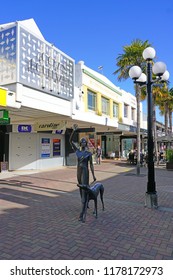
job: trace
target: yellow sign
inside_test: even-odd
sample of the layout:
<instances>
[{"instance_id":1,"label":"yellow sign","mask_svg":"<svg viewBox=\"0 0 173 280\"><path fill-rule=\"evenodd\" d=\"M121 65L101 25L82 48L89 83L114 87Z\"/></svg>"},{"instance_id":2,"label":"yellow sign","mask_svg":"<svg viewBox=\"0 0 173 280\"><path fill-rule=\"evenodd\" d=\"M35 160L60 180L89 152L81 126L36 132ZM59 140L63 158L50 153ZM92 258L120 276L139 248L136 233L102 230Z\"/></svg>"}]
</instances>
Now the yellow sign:
<instances>
[{"instance_id":1,"label":"yellow sign","mask_svg":"<svg viewBox=\"0 0 173 280\"><path fill-rule=\"evenodd\" d=\"M0 106L7 106L7 90L6 90L2 88L0 88Z\"/></svg>"}]
</instances>

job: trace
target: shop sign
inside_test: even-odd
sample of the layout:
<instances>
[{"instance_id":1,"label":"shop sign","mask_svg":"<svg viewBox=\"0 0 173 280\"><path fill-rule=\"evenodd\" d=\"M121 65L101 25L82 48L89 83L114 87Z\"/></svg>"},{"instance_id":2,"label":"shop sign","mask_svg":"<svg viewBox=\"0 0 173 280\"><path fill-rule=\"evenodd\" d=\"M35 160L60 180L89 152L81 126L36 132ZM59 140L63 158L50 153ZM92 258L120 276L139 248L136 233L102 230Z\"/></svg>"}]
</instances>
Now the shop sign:
<instances>
[{"instance_id":1,"label":"shop sign","mask_svg":"<svg viewBox=\"0 0 173 280\"><path fill-rule=\"evenodd\" d=\"M63 132L63 130L56 130L55 133L58 134L62 134Z\"/></svg>"},{"instance_id":2,"label":"shop sign","mask_svg":"<svg viewBox=\"0 0 173 280\"><path fill-rule=\"evenodd\" d=\"M95 128L91 127L87 128L80 128L76 131L79 133L88 132L95 132Z\"/></svg>"},{"instance_id":3,"label":"shop sign","mask_svg":"<svg viewBox=\"0 0 173 280\"><path fill-rule=\"evenodd\" d=\"M62 122L57 122L41 123L36 123L34 126L34 130L37 131L45 131L60 130L64 128L66 123L65 121L60 121Z\"/></svg>"},{"instance_id":4,"label":"shop sign","mask_svg":"<svg viewBox=\"0 0 173 280\"><path fill-rule=\"evenodd\" d=\"M15 22L16 26L0 29L0 36L1 40L0 47L0 51L2 59L1 68L1 81L5 84L9 84L18 82L30 87L41 91L67 100L72 100L74 93L74 71L75 63L73 59L48 42L42 39L38 36L31 33L18 22ZM6 106L6 97L4 94L3 100L0 96L0 101L4 102L0 105Z\"/></svg>"},{"instance_id":5,"label":"shop sign","mask_svg":"<svg viewBox=\"0 0 173 280\"><path fill-rule=\"evenodd\" d=\"M50 157L50 138L42 138L41 141L41 157L44 158Z\"/></svg>"},{"instance_id":6,"label":"shop sign","mask_svg":"<svg viewBox=\"0 0 173 280\"><path fill-rule=\"evenodd\" d=\"M32 126L30 125L18 125L18 132L29 133L31 132L32 128Z\"/></svg>"},{"instance_id":7,"label":"shop sign","mask_svg":"<svg viewBox=\"0 0 173 280\"><path fill-rule=\"evenodd\" d=\"M10 120L9 115L7 110L0 110L0 123L1 125L5 125L10 124Z\"/></svg>"},{"instance_id":8,"label":"shop sign","mask_svg":"<svg viewBox=\"0 0 173 280\"><path fill-rule=\"evenodd\" d=\"M19 76L22 83L34 88L38 89L55 96L70 100L73 98L74 90L74 60L67 55L63 53L58 49L56 47L45 41L44 42L38 37L33 35L23 28L21 26L19 35L20 47L20 71ZM28 53L28 49L30 50ZM26 65L25 67L22 65Z\"/></svg>"},{"instance_id":9,"label":"shop sign","mask_svg":"<svg viewBox=\"0 0 173 280\"><path fill-rule=\"evenodd\" d=\"M136 132L136 127L132 126L128 127L130 128L129 131L132 132Z\"/></svg>"},{"instance_id":10,"label":"shop sign","mask_svg":"<svg viewBox=\"0 0 173 280\"><path fill-rule=\"evenodd\" d=\"M59 139L53 139L53 156L60 156L61 152L61 140Z\"/></svg>"},{"instance_id":11,"label":"shop sign","mask_svg":"<svg viewBox=\"0 0 173 280\"><path fill-rule=\"evenodd\" d=\"M5 107L6 105L7 107L7 90L3 88L0 88L0 105Z\"/></svg>"},{"instance_id":12,"label":"shop sign","mask_svg":"<svg viewBox=\"0 0 173 280\"><path fill-rule=\"evenodd\" d=\"M119 124L118 127L118 129L126 131L130 131L130 127L127 125L123 124Z\"/></svg>"},{"instance_id":13,"label":"shop sign","mask_svg":"<svg viewBox=\"0 0 173 280\"><path fill-rule=\"evenodd\" d=\"M6 120L4 119L0 119L0 125L5 125L10 124L10 119Z\"/></svg>"},{"instance_id":14,"label":"shop sign","mask_svg":"<svg viewBox=\"0 0 173 280\"><path fill-rule=\"evenodd\" d=\"M0 110L0 119L5 119L5 120L9 119L8 111L6 110Z\"/></svg>"}]
</instances>

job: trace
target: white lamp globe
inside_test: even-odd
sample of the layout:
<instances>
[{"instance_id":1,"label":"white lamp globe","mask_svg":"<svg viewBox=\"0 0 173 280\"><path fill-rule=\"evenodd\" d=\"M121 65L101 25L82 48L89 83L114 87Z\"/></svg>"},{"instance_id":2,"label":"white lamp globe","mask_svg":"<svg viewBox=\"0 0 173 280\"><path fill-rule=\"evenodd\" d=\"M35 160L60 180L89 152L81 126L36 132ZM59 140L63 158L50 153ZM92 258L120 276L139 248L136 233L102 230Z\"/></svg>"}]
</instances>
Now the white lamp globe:
<instances>
[{"instance_id":1,"label":"white lamp globe","mask_svg":"<svg viewBox=\"0 0 173 280\"><path fill-rule=\"evenodd\" d=\"M156 53L155 49L151 47L147 47L143 52L143 54L142 54L144 59L147 60L151 60L155 58L156 54Z\"/></svg>"},{"instance_id":2,"label":"white lamp globe","mask_svg":"<svg viewBox=\"0 0 173 280\"><path fill-rule=\"evenodd\" d=\"M147 79L146 74L142 73L138 79L135 81L141 83L139 82L144 83L145 83Z\"/></svg>"},{"instance_id":3,"label":"white lamp globe","mask_svg":"<svg viewBox=\"0 0 173 280\"><path fill-rule=\"evenodd\" d=\"M129 74L130 78L134 79L135 80L139 78L142 73L142 71L140 67L138 66L132 66L129 71Z\"/></svg>"},{"instance_id":4,"label":"white lamp globe","mask_svg":"<svg viewBox=\"0 0 173 280\"><path fill-rule=\"evenodd\" d=\"M156 76L162 76L166 70L166 64L162 62L156 62L153 66L152 70L153 72Z\"/></svg>"},{"instance_id":5,"label":"white lamp globe","mask_svg":"<svg viewBox=\"0 0 173 280\"><path fill-rule=\"evenodd\" d=\"M161 80L164 81L168 81L170 76L169 71L168 73L167 69L161 77Z\"/></svg>"}]
</instances>

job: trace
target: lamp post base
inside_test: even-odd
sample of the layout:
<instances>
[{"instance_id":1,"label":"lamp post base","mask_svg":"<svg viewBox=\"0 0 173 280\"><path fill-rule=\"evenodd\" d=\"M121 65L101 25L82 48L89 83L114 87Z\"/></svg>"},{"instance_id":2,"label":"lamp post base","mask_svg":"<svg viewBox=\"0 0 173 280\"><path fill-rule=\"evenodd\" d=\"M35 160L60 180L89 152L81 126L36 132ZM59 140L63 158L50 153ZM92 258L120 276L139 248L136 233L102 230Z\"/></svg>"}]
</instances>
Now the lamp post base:
<instances>
[{"instance_id":1,"label":"lamp post base","mask_svg":"<svg viewBox=\"0 0 173 280\"><path fill-rule=\"evenodd\" d=\"M145 196L145 207L150 208L158 208L158 200L157 193L146 193Z\"/></svg>"}]
</instances>

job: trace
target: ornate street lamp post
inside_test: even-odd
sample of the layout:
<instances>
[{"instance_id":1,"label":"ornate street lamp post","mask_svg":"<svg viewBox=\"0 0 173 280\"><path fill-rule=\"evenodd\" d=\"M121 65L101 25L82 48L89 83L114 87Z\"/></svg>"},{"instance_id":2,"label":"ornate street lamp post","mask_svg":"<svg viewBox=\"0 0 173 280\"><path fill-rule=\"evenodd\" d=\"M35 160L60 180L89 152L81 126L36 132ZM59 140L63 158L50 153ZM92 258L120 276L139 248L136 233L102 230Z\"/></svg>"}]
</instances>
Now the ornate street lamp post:
<instances>
[{"instance_id":1,"label":"ornate street lamp post","mask_svg":"<svg viewBox=\"0 0 173 280\"><path fill-rule=\"evenodd\" d=\"M169 73L166 69L166 65L162 62L157 62L153 65L153 60L155 57L156 53L154 49L148 46L143 52L143 57L146 61L147 67L146 75L144 74L139 66L134 66L130 68L129 72L129 76L133 79L135 84L136 83L142 86L146 85L147 89L147 103L148 117L147 121L148 127L148 142L147 146L148 150L148 176L147 189L145 197L145 206L149 208L158 208L158 201L156 187L155 179L154 158L154 152L153 129L153 105L152 88L152 84L160 80L165 81L169 79ZM152 80L152 72L157 78L154 80Z\"/></svg>"}]
</instances>

